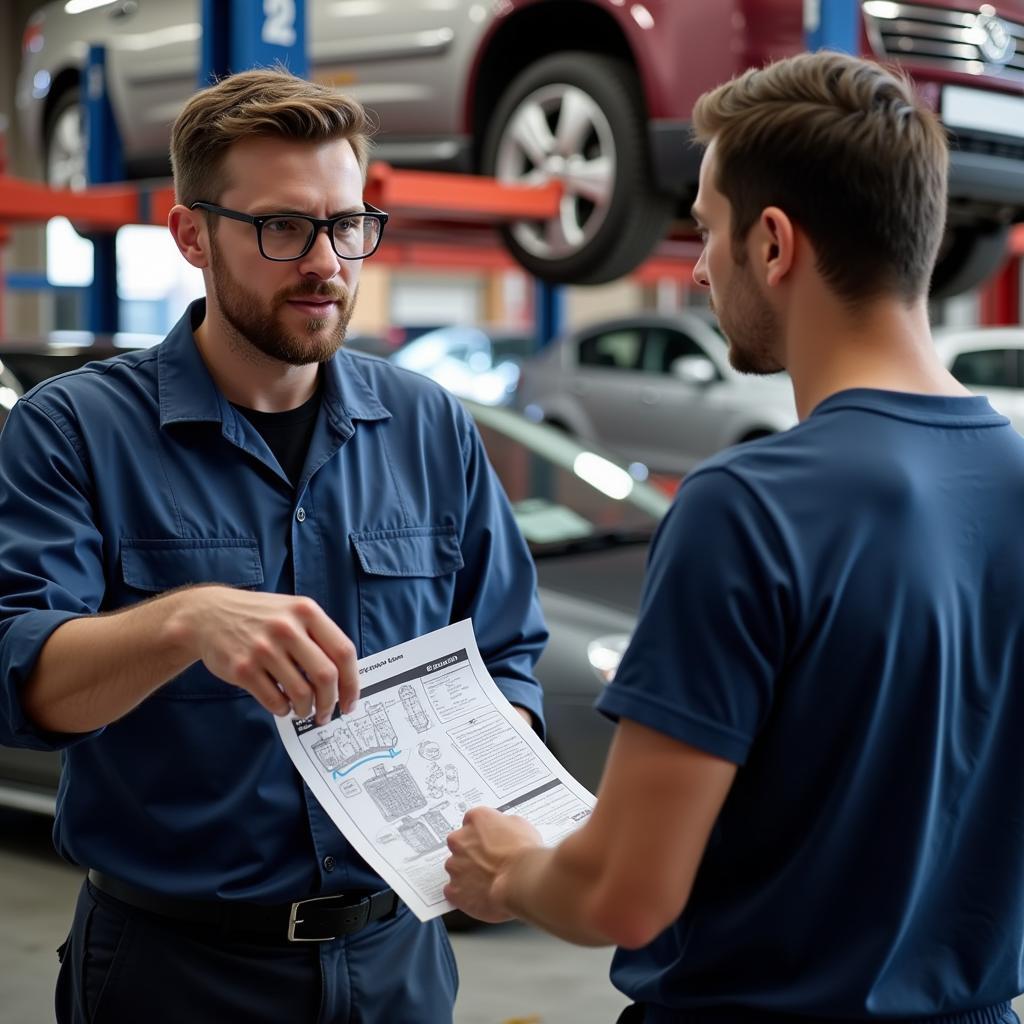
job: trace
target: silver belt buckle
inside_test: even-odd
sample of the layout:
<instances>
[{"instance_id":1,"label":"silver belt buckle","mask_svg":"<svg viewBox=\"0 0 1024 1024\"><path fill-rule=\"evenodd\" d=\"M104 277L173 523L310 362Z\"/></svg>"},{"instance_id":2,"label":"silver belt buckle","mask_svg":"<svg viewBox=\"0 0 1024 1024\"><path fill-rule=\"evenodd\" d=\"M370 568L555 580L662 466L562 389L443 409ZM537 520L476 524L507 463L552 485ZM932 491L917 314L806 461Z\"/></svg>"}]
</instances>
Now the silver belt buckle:
<instances>
[{"instance_id":1,"label":"silver belt buckle","mask_svg":"<svg viewBox=\"0 0 1024 1024\"><path fill-rule=\"evenodd\" d=\"M334 940L337 936L332 935L326 936L302 937L295 934L296 926L303 924L303 918L299 917L300 908L307 904L329 900L336 900L343 898L343 894L334 894L336 895L307 899L292 903L290 912L287 935L288 942L321 942Z\"/></svg>"}]
</instances>

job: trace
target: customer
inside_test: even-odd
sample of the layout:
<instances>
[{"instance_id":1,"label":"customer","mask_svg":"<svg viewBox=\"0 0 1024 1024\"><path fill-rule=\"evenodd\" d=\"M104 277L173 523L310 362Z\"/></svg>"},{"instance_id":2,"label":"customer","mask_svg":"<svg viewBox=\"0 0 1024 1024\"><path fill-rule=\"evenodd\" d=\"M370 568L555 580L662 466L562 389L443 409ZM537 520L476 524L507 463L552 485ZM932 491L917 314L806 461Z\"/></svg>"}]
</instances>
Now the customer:
<instances>
[{"instance_id":1,"label":"customer","mask_svg":"<svg viewBox=\"0 0 1024 1024\"><path fill-rule=\"evenodd\" d=\"M1008 1001L1024 988L1024 548L1019 537L1024 495L1024 442L982 397L972 397L948 374L932 348L925 300L946 207L947 148L943 130L906 81L868 61L822 52L755 69L700 98L693 114L698 138L706 147L694 212L705 244L693 276L710 291L736 368L753 373L790 372L801 422L788 432L718 454L688 475L654 545L639 624L616 676L597 705L619 723L593 817L553 851L542 849L526 823L478 808L450 838L450 898L487 921L517 915L572 942L617 945L612 981L635 1002L621 1019L648 1022L918 1021L963 1024L1016 1020Z\"/></svg>"},{"instance_id":2,"label":"customer","mask_svg":"<svg viewBox=\"0 0 1024 1024\"><path fill-rule=\"evenodd\" d=\"M168 223L183 257L203 272L206 291L160 345L66 374L39 386L16 405L0 442L0 742L64 753L54 839L63 856L89 870L62 959L56 1011L59 1021L440 1023L451 1019L458 977L442 924L421 925L345 840L302 782L280 741L273 716L293 711L325 721L357 696L356 658L471 616L484 660L504 694L540 724L540 693L531 671L545 639L530 557L467 413L441 389L420 377L341 350L362 267L379 243L387 215L363 204L368 129L361 107L332 90L274 70L233 75L192 98L176 121L171 142L177 200Z\"/></svg>"}]
</instances>

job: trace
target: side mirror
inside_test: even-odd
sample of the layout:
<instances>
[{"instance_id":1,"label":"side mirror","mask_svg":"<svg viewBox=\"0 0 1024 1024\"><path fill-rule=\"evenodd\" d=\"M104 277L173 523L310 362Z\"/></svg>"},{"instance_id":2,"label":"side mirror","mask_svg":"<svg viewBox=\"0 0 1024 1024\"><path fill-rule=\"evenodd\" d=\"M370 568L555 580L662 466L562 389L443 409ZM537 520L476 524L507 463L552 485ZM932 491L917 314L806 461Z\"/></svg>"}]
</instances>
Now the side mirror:
<instances>
[{"instance_id":1,"label":"side mirror","mask_svg":"<svg viewBox=\"0 0 1024 1024\"><path fill-rule=\"evenodd\" d=\"M670 364L670 374L674 377L687 383L700 386L708 385L719 377L718 372L713 362L705 356L699 355L685 355L677 358Z\"/></svg>"}]
</instances>

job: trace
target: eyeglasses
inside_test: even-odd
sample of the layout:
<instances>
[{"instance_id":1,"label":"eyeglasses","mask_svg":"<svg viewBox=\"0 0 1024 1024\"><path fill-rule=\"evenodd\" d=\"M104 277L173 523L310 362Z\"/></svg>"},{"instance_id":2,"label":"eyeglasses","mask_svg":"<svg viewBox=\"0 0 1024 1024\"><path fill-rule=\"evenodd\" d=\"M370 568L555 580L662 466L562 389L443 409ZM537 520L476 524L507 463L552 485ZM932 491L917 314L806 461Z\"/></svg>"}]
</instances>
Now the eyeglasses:
<instances>
[{"instance_id":1,"label":"eyeglasses","mask_svg":"<svg viewBox=\"0 0 1024 1024\"><path fill-rule=\"evenodd\" d=\"M325 219L299 214L283 214L251 215L202 201L191 203L189 209L201 209L220 216L251 224L256 228L259 251L264 258L273 261L290 261L302 258L312 247L319 230L326 229L336 256L346 260L363 259L373 254L379 246L388 214L366 203L364 213L348 213Z\"/></svg>"}]
</instances>

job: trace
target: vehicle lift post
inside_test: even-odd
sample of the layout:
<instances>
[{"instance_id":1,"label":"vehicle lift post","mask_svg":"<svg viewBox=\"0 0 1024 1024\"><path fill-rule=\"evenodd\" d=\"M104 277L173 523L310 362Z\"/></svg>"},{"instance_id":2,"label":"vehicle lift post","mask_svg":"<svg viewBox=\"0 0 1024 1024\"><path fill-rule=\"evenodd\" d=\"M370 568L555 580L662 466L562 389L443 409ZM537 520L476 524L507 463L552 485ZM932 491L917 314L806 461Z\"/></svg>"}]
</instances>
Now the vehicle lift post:
<instances>
[{"instance_id":1,"label":"vehicle lift post","mask_svg":"<svg viewBox=\"0 0 1024 1024\"><path fill-rule=\"evenodd\" d=\"M204 88L220 78L239 71L281 64L298 77L307 77L309 68L306 46L306 0L279 0L275 3L264 2L260 14L251 0L202 0L201 14L203 30L197 88Z\"/></svg>"},{"instance_id":2,"label":"vehicle lift post","mask_svg":"<svg viewBox=\"0 0 1024 1024\"><path fill-rule=\"evenodd\" d=\"M535 339L537 352L542 350L563 332L565 319L565 287L536 279L534 297Z\"/></svg>"},{"instance_id":3,"label":"vehicle lift post","mask_svg":"<svg viewBox=\"0 0 1024 1024\"><path fill-rule=\"evenodd\" d=\"M106 86L106 52L104 46L90 45L85 72L86 177L89 186L122 181L124 177L121 141L110 104ZM86 323L91 332L112 333L119 329L119 301L117 285L116 248L116 228L92 235L93 249L93 282L87 293Z\"/></svg>"},{"instance_id":4,"label":"vehicle lift post","mask_svg":"<svg viewBox=\"0 0 1024 1024\"><path fill-rule=\"evenodd\" d=\"M804 29L807 50L812 52L823 49L854 53L859 51L859 4L854 0L804 0Z\"/></svg>"}]
</instances>

